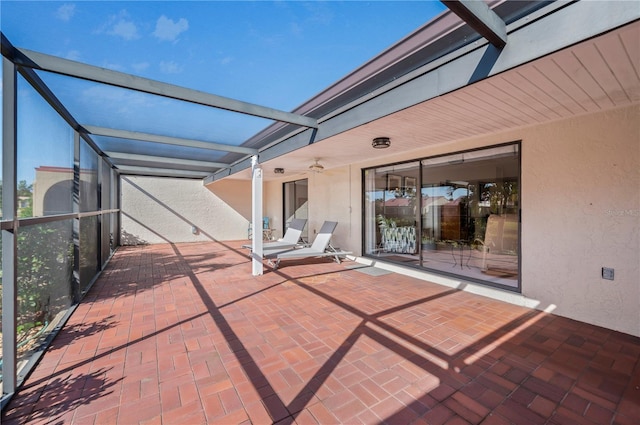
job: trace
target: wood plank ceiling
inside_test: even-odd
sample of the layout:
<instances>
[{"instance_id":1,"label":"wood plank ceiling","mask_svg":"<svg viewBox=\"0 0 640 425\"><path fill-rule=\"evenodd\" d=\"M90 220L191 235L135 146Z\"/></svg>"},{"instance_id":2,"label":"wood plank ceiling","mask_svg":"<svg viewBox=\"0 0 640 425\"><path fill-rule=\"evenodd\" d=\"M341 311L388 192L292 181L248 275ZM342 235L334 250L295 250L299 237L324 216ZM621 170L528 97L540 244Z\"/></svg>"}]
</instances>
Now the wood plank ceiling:
<instances>
[{"instance_id":1,"label":"wood plank ceiling","mask_svg":"<svg viewBox=\"0 0 640 425\"><path fill-rule=\"evenodd\" d=\"M631 24L453 92L425 102L264 163L265 179L283 176L273 174L273 168L285 168L287 177L307 172L314 158L320 158L325 170L391 155L478 136L494 134L515 129L636 104L640 101L640 21ZM371 139L379 136L387 136L392 138L392 148L385 150L371 149ZM250 178L250 170L244 170L231 178Z\"/></svg>"}]
</instances>

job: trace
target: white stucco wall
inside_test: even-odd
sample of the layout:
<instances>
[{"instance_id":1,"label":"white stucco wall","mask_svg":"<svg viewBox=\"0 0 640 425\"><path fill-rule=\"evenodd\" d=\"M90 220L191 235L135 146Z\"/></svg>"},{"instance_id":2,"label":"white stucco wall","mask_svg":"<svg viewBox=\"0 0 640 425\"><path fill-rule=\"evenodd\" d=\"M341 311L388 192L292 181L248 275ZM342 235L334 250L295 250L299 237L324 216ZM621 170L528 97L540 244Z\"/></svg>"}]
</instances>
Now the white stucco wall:
<instances>
[{"instance_id":1,"label":"white stucco wall","mask_svg":"<svg viewBox=\"0 0 640 425\"><path fill-rule=\"evenodd\" d=\"M277 236L282 236L283 198L283 183L307 178L309 193L308 225L310 242L314 239L316 234L320 229L324 221L337 221L338 225L331 242L334 247L352 251L356 254L360 254L361 215L360 210L360 168L342 167L335 169L331 169L319 174L311 173L292 176L266 182L264 188L265 210L265 216L269 216L274 224Z\"/></svg>"},{"instance_id":2,"label":"white stucco wall","mask_svg":"<svg viewBox=\"0 0 640 425\"><path fill-rule=\"evenodd\" d=\"M631 107L535 126L489 136L484 136L402 154L389 153L384 163L413 159L518 140L522 140L522 293L526 299L507 292L504 299L550 311L556 314L634 335L640 336L640 151L639 107ZM161 179L129 178L136 186L123 181L123 211L145 225L139 224L123 215L123 229L149 242L209 240L209 236L221 240L245 239L250 210L251 182L228 179L203 187L201 182ZM272 218L278 236L282 236L282 182L307 178L309 185L309 234L311 241L324 220L339 221L332 244L360 255L362 238L361 169L384 164L380 161L364 161L350 166L327 170L323 173L291 176L264 183L264 215ZM424 274L426 278L455 287L460 280ZM601 267L615 268L615 281L604 280L601 276ZM191 236L191 222L207 233ZM406 273L415 274L414 268Z\"/></svg>"},{"instance_id":3,"label":"white stucco wall","mask_svg":"<svg viewBox=\"0 0 640 425\"><path fill-rule=\"evenodd\" d=\"M396 155L391 152L385 163L417 158L518 140L522 141L522 294L529 299L526 303L567 317L631 334L640 337L640 144L639 107L632 107L531 127L496 135L475 138L437 147ZM333 244L361 254L361 169L382 164L368 161L309 176L309 205L311 229L316 228L326 219L339 221ZM601 267L615 268L615 281L604 280L601 276ZM271 190L281 190L281 182ZM452 286L460 282L450 278ZM276 202L282 204L281 195Z\"/></svg>"},{"instance_id":4,"label":"white stucco wall","mask_svg":"<svg viewBox=\"0 0 640 425\"><path fill-rule=\"evenodd\" d=\"M239 202L242 198L242 205L246 204L244 196L250 201L250 186L245 182L231 181L215 184L220 194L214 194L198 180L129 176L122 178L121 202L122 210L122 223L121 244L126 245L135 244L176 242L192 242L216 240L231 240L246 239L248 222L243 214L249 214ZM193 225L197 229L195 234L191 233Z\"/></svg>"}]
</instances>

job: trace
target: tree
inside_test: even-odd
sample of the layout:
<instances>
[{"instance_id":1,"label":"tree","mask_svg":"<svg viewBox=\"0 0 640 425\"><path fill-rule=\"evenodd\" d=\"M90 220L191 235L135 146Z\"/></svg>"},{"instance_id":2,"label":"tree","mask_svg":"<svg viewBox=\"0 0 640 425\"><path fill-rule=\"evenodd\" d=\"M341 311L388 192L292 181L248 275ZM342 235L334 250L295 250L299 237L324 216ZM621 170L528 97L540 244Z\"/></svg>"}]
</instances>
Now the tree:
<instances>
[{"instance_id":1,"label":"tree","mask_svg":"<svg viewBox=\"0 0 640 425\"><path fill-rule=\"evenodd\" d=\"M17 194L19 202L18 209L18 217L22 218L31 217L33 216L33 184L27 184L26 180L21 180L18 184L17 190Z\"/></svg>"},{"instance_id":2,"label":"tree","mask_svg":"<svg viewBox=\"0 0 640 425\"><path fill-rule=\"evenodd\" d=\"M32 196L33 188L33 184L27 184L26 180L20 180L18 184L17 190L17 194L19 197L22 196Z\"/></svg>"}]
</instances>

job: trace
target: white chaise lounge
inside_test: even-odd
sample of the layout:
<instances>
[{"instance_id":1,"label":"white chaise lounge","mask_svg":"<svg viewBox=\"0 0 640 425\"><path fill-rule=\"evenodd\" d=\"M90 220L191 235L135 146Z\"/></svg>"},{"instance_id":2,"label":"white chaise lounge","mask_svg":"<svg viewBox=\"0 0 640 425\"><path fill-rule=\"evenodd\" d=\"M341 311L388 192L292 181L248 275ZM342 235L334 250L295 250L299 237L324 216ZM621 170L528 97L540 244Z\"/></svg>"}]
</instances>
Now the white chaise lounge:
<instances>
[{"instance_id":1,"label":"white chaise lounge","mask_svg":"<svg viewBox=\"0 0 640 425\"><path fill-rule=\"evenodd\" d=\"M340 263L340 257L352 253L345 251L339 251L333 248L330 244L330 240L335 229L338 223L336 222L325 221L310 247L286 249L273 251L264 252L264 258L269 259L269 264L273 266L276 271L281 260L292 259L312 258L317 257L325 257L329 256L334 257L335 262Z\"/></svg>"},{"instance_id":2,"label":"white chaise lounge","mask_svg":"<svg viewBox=\"0 0 640 425\"><path fill-rule=\"evenodd\" d=\"M307 221L306 219L293 219L289 224L284 236L276 241L263 243L263 250L277 250L291 248L298 246L303 246L304 244L301 240L302 233ZM252 244L241 245L243 248L252 249Z\"/></svg>"}]
</instances>

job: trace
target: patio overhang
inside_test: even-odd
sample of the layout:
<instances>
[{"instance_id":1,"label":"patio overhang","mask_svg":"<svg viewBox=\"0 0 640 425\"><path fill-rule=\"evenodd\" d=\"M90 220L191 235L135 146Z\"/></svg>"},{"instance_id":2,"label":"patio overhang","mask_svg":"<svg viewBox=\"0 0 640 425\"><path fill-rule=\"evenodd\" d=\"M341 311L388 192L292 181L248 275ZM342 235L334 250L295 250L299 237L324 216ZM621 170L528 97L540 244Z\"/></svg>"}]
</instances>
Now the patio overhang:
<instances>
[{"instance_id":1,"label":"patio overhang","mask_svg":"<svg viewBox=\"0 0 640 425\"><path fill-rule=\"evenodd\" d=\"M370 140L383 134L392 137L395 152L410 151L426 145L436 145L466 138L627 105L640 102L640 89L637 78L616 77L621 85L611 83L611 75L634 75L633 64L628 55L598 54L593 52L638 52L640 10L632 10L623 2L600 3L592 2L558 3L553 2L508 24L509 43L500 51L487 40L479 39L456 49L365 94L318 118L319 128L300 130L286 136L286 126L275 124L264 131L259 156L265 170L265 180L279 177L267 171L285 167L289 175L304 174L313 158L322 158L326 170L362 161L364 151L370 160L389 155L388 151L371 149ZM227 177L249 179L250 159L241 157L227 169L221 170L205 179L205 185ZM441 20L430 25L443 25ZM564 86L571 87L567 90L558 90ZM444 13L442 20L452 15ZM313 110L311 101L307 108Z\"/></svg>"}]
</instances>

